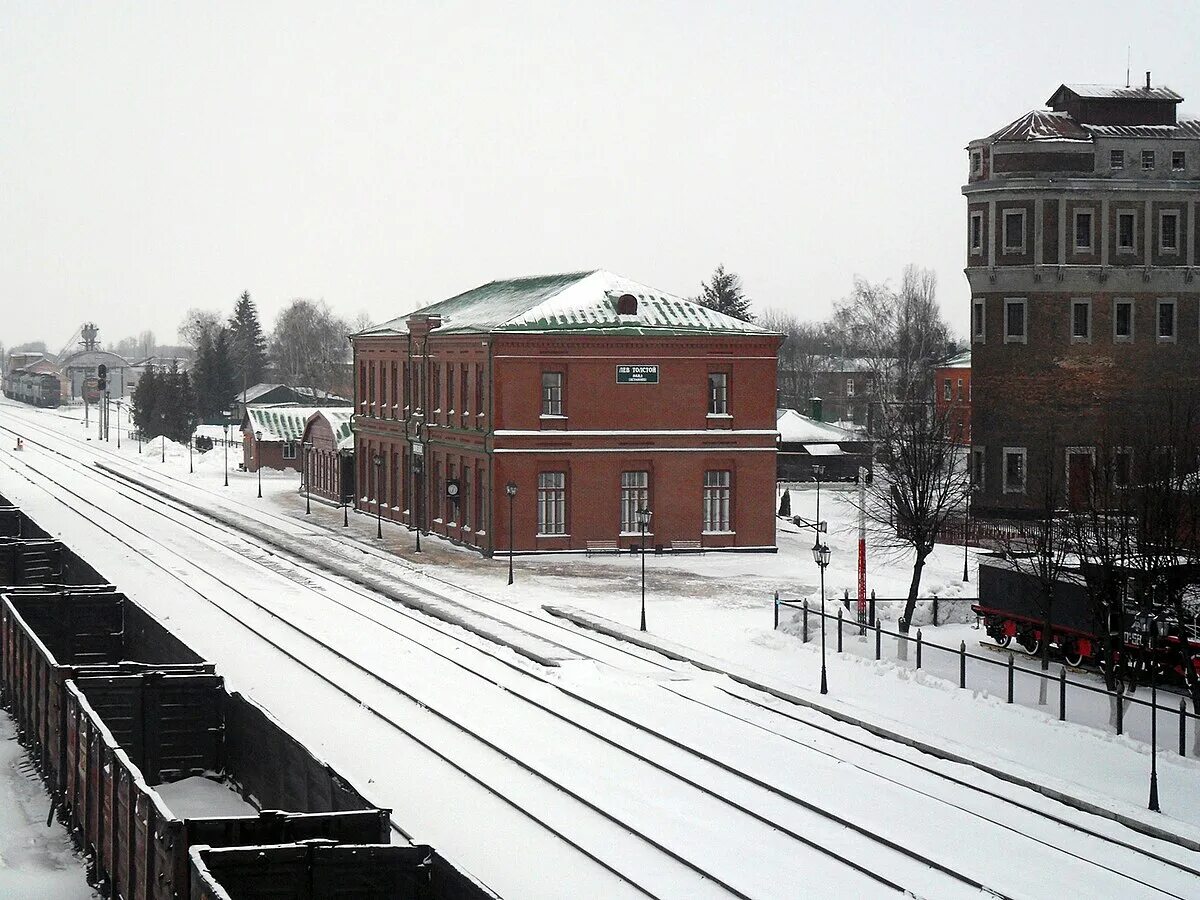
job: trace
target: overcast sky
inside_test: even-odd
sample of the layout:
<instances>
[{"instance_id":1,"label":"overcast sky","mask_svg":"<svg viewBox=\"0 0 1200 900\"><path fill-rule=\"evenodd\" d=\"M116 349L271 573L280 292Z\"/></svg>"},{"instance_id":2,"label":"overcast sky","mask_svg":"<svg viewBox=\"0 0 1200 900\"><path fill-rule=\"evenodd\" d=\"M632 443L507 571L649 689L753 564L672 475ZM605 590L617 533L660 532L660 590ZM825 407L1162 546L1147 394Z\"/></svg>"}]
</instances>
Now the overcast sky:
<instances>
[{"instance_id":1,"label":"overcast sky","mask_svg":"<svg viewBox=\"0 0 1200 900\"><path fill-rule=\"evenodd\" d=\"M1200 112L1200 4L1164 3L677 2L439 3L179 2L18 3L0 0L0 341L45 340L55 352L84 318L95 320L105 342L148 328L167 343L190 306L230 309L241 290L252 292L267 327L291 297L322 297L344 316L384 319L499 277L604 267L668 291L690 296L718 262L738 272L755 304L822 319L857 275L894 280L908 261L936 269L942 306L960 334L967 322L967 286L963 275L965 144L1043 103L1062 81L1123 83L1129 43L1135 82L1145 71L1197 102L1182 105Z\"/></svg>"}]
</instances>

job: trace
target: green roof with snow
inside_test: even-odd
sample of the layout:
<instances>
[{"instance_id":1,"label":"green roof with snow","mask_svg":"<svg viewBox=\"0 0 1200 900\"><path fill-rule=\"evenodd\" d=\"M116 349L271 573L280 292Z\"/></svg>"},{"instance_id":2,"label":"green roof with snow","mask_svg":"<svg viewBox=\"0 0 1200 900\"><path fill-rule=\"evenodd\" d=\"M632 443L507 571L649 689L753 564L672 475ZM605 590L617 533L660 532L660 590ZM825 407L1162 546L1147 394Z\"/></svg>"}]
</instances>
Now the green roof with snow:
<instances>
[{"instance_id":1,"label":"green roof with snow","mask_svg":"<svg viewBox=\"0 0 1200 900\"><path fill-rule=\"evenodd\" d=\"M263 407L247 406L243 421L243 430L254 432L262 432L263 440L269 442L285 442L302 440L306 423L313 413L324 410L314 407L282 406L278 407Z\"/></svg>"},{"instance_id":2,"label":"green roof with snow","mask_svg":"<svg viewBox=\"0 0 1200 900\"><path fill-rule=\"evenodd\" d=\"M601 332L605 334L648 335L652 334L683 335L718 332L725 333L768 334L767 329L723 314L688 299L672 295L604 270L590 271L495 281L364 330L359 336L377 336L407 333L407 319L414 315L440 316L443 322L436 330L436 334L505 332ZM618 313L618 298L630 294L637 300L634 311Z\"/></svg>"}]
</instances>

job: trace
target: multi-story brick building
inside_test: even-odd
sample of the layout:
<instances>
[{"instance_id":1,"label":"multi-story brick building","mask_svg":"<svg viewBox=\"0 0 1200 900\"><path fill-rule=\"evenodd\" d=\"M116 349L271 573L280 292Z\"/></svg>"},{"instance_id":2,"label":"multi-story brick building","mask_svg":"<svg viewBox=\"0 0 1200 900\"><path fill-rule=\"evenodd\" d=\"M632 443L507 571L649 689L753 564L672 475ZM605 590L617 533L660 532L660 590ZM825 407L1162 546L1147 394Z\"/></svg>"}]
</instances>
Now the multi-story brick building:
<instances>
[{"instance_id":1,"label":"multi-story brick building","mask_svg":"<svg viewBox=\"0 0 1200 900\"><path fill-rule=\"evenodd\" d=\"M934 399L937 415L946 421L951 440L964 445L971 445L971 402L972 398L971 375L971 351L964 351L934 368Z\"/></svg>"},{"instance_id":2,"label":"multi-story brick building","mask_svg":"<svg viewBox=\"0 0 1200 900\"><path fill-rule=\"evenodd\" d=\"M589 541L617 541L622 547L640 543L635 513L641 507L653 512L647 544L669 547L674 541L699 541L710 548L774 548L775 421L774 390L779 335L604 271L496 281L354 335L356 376L355 430L359 508L490 553L513 546L519 551L585 550Z\"/></svg>"},{"instance_id":3,"label":"multi-story brick building","mask_svg":"<svg viewBox=\"0 0 1200 900\"><path fill-rule=\"evenodd\" d=\"M967 277L970 284L973 376L972 470L976 480L976 510L998 514L1027 512L1043 504L1043 485L1061 485L1062 500L1078 501L1089 490L1098 447L1112 446L1112 436L1131 423L1151 421L1171 395L1196 397L1200 372L1200 282L1196 278L1200 246L1200 119L1177 120L1178 94L1165 87L1151 87L1148 73L1145 88L1061 85L1048 100L1049 110L1033 110L995 133L968 144L969 180L962 190L967 200Z\"/></svg>"}]
</instances>

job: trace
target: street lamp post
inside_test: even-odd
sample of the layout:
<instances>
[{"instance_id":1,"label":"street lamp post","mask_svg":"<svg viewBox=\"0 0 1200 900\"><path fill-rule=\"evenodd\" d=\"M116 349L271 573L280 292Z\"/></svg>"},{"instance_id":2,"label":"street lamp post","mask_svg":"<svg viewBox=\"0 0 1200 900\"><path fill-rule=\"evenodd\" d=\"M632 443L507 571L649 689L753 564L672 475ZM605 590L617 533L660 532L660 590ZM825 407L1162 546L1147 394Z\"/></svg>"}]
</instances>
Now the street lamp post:
<instances>
[{"instance_id":1,"label":"street lamp post","mask_svg":"<svg viewBox=\"0 0 1200 900\"><path fill-rule=\"evenodd\" d=\"M641 534L640 554L641 558L641 604L640 629L643 633L647 630L646 621L645 590L645 567L646 545L646 535L652 514L650 508L638 508L635 513Z\"/></svg>"},{"instance_id":2,"label":"street lamp post","mask_svg":"<svg viewBox=\"0 0 1200 900\"><path fill-rule=\"evenodd\" d=\"M347 461L352 456L352 452L342 448L339 453L341 463L338 474L339 482L339 490L342 502L343 512L343 527L348 527L348 511L351 495L347 493L345 476Z\"/></svg>"},{"instance_id":3,"label":"street lamp post","mask_svg":"<svg viewBox=\"0 0 1200 900\"><path fill-rule=\"evenodd\" d=\"M224 453L224 486L228 488L228 455L230 424L229 414L227 411L223 413L224 418L223 427L224 441L223 439Z\"/></svg>"},{"instance_id":4,"label":"street lamp post","mask_svg":"<svg viewBox=\"0 0 1200 900\"><path fill-rule=\"evenodd\" d=\"M189 458L189 474L194 474L193 452L194 444L194 431L193 434L189 436L188 440Z\"/></svg>"},{"instance_id":5,"label":"street lamp post","mask_svg":"<svg viewBox=\"0 0 1200 900\"><path fill-rule=\"evenodd\" d=\"M962 580L964 583L969 582L968 565L969 554L968 549L971 494L969 490L966 496L966 507L963 545L964 543L964 554L963 575Z\"/></svg>"},{"instance_id":6,"label":"street lamp post","mask_svg":"<svg viewBox=\"0 0 1200 900\"><path fill-rule=\"evenodd\" d=\"M416 526L416 535L415 552L421 552L421 528L423 520L423 482L421 478L423 471L423 455L413 455L413 465L415 494L412 506L415 512Z\"/></svg>"},{"instance_id":7,"label":"street lamp post","mask_svg":"<svg viewBox=\"0 0 1200 900\"><path fill-rule=\"evenodd\" d=\"M830 561L830 548L819 542L812 548L813 557L820 570L821 606L822 628L821 626L822 652L820 694L828 694L826 659L826 626L825 603L825 587L824 572Z\"/></svg>"},{"instance_id":8,"label":"street lamp post","mask_svg":"<svg viewBox=\"0 0 1200 900\"><path fill-rule=\"evenodd\" d=\"M816 513L815 520L817 524L817 529L814 533L814 548L820 544L820 533L819 529L820 521L820 494L821 478L824 472L824 465L813 465L812 470L816 483L817 492L816 501Z\"/></svg>"},{"instance_id":9,"label":"street lamp post","mask_svg":"<svg viewBox=\"0 0 1200 900\"><path fill-rule=\"evenodd\" d=\"M261 472L261 458L259 454L259 449L262 438L262 431L257 429L254 433L255 443L253 448L254 454L254 459L257 476L257 498L262 499Z\"/></svg>"},{"instance_id":10,"label":"street lamp post","mask_svg":"<svg viewBox=\"0 0 1200 900\"><path fill-rule=\"evenodd\" d=\"M311 474L310 470L311 462L311 451L314 445L312 441L307 441L303 443L304 457L303 465L304 471L304 482L306 498L306 515L311 514Z\"/></svg>"},{"instance_id":11,"label":"street lamp post","mask_svg":"<svg viewBox=\"0 0 1200 900\"><path fill-rule=\"evenodd\" d=\"M518 488L514 481L508 481L505 488L509 503L509 529L508 527L509 548L508 585L514 584L513 569L513 547L514 543L513 522L513 511L514 499L517 493Z\"/></svg>"},{"instance_id":12,"label":"street lamp post","mask_svg":"<svg viewBox=\"0 0 1200 900\"><path fill-rule=\"evenodd\" d=\"M1158 632L1161 620L1153 617L1150 621L1148 641L1148 663L1150 671L1151 697L1151 724L1152 746L1150 784L1148 810L1156 812L1161 812L1159 801L1157 773L1157 708L1156 677L1157 661L1156 657Z\"/></svg>"},{"instance_id":13,"label":"street lamp post","mask_svg":"<svg viewBox=\"0 0 1200 900\"><path fill-rule=\"evenodd\" d=\"M165 434L160 436L161 458L161 462L165 464Z\"/></svg>"},{"instance_id":14,"label":"street lamp post","mask_svg":"<svg viewBox=\"0 0 1200 900\"><path fill-rule=\"evenodd\" d=\"M382 466L384 461L382 455L377 452L373 454L372 460L375 471L375 482L374 487L375 503L377 511L377 539L382 539L381 520L381 503L379 485L382 470Z\"/></svg>"},{"instance_id":15,"label":"street lamp post","mask_svg":"<svg viewBox=\"0 0 1200 900\"><path fill-rule=\"evenodd\" d=\"M120 449L121 445L121 428L120 424L121 406L121 401L119 398L114 401L116 406L117 412L118 427L117 436L117 449Z\"/></svg>"}]
</instances>

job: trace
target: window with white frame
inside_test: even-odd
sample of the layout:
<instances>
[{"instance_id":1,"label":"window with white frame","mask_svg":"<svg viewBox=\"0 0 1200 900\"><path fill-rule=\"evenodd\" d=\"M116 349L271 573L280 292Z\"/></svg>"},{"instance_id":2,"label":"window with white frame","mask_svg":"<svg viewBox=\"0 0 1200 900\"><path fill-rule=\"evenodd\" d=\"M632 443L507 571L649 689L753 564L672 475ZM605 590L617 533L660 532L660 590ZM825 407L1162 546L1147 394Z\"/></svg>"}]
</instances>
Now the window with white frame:
<instances>
[{"instance_id":1,"label":"window with white frame","mask_svg":"<svg viewBox=\"0 0 1200 900\"><path fill-rule=\"evenodd\" d=\"M626 471L621 474L620 517L621 533L637 533L640 529L637 516L638 509L649 509L649 471Z\"/></svg>"},{"instance_id":2,"label":"window with white frame","mask_svg":"<svg viewBox=\"0 0 1200 900\"><path fill-rule=\"evenodd\" d=\"M727 470L712 470L705 473L703 501L703 531L708 532L730 532L731 478L731 472Z\"/></svg>"},{"instance_id":3,"label":"window with white frame","mask_svg":"<svg viewBox=\"0 0 1200 900\"><path fill-rule=\"evenodd\" d=\"M1134 338L1134 304L1132 299L1118 299L1113 300L1113 334L1114 342L1132 342Z\"/></svg>"},{"instance_id":4,"label":"window with white frame","mask_svg":"<svg viewBox=\"0 0 1200 900\"><path fill-rule=\"evenodd\" d=\"M985 465L985 448L981 446L977 446L971 448L971 486L981 491L984 487Z\"/></svg>"},{"instance_id":5,"label":"window with white frame","mask_svg":"<svg viewBox=\"0 0 1200 900\"><path fill-rule=\"evenodd\" d=\"M847 398L851 398L855 396L855 384L853 378L848 378L846 382L846 394Z\"/></svg>"},{"instance_id":6,"label":"window with white frame","mask_svg":"<svg viewBox=\"0 0 1200 900\"><path fill-rule=\"evenodd\" d=\"M985 343L986 333L986 301L982 298L974 298L972 305L972 338L974 342L981 343Z\"/></svg>"},{"instance_id":7,"label":"window with white frame","mask_svg":"<svg viewBox=\"0 0 1200 900\"><path fill-rule=\"evenodd\" d=\"M1159 342L1175 342L1177 321L1175 299L1164 298L1157 301L1157 338Z\"/></svg>"},{"instance_id":8,"label":"window with white frame","mask_svg":"<svg viewBox=\"0 0 1200 900\"><path fill-rule=\"evenodd\" d=\"M1186 168L1186 151L1172 151L1171 162L1172 171L1184 171Z\"/></svg>"},{"instance_id":9,"label":"window with white frame","mask_svg":"<svg viewBox=\"0 0 1200 900\"><path fill-rule=\"evenodd\" d=\"M1116 170L1123 169L1125 165L1125 151L1122 149L1112 149L1110 152L1110 168Z\"/></svg>"},{"instance_id":10,"label":"window with white frame","mask_svg":"<svg viewBox=\"0 0 1200 900\"><path fill-rule=\"evenodd\" d=\"M949 378L944 379L943 392L943 399L948 402L952 400L952 380Z\"/></svg>"},{"instance_id":11,"label":"window with white frame","mask_svg":"<svg viewBox=\"0 0 1200 900\"><path fill-rule=\"evenodd\" d=\"M538 475L537 518L538 535L561 535L566 533L566 493L565 488L566 472L543 472Z\"/></svg>"},{"instance_id":12,"label":"window with white frame","mask_svg":"<svg viewBox=\"0 0 1200 900\"><path fill-rule=\"evenodd\" d=\"M964 380L961 378L957 378L957 394L959 401L965 400L964 393Z\"/></svg>"},{"instance_id":13,"label":"window with white frame","mask_svg":"<svg viewBox=\"0 0 1200 900\"><path fill-rule=\"evenodd\" d=\"M970 248L971 254L981 254L983 250L983 212L973 212L970 216L970 233L969 238Z\"/></svg>"},{"instance_id":14,"label":"window with white frame","mask_svg":"<svg viewBox=\"0 0 1200 900\"><path fill-rule=\"evenodd\" d=\"M542 372L542 400L541 415L546 416L563 416L563 387L564 375L560 372Z\"/></svg>"},{"instance_id":15,"label":"window with white frame","mask_svg":"<svg viewBox=\"0 0 1200 900\"><path fill-rule=\"evenodd\" d=\"M1136 252L1136 213L1132 211L1122 211L1117 213L1117 251L1122 252Z\"/></svg>"},{"instance_id":16,"label":"window with white frame","mask_svg":"<svg viewBox=\"0 0 1200 900\"><path fill-rule=\"evenodd\" d=\"M971 152L971 171L973 175L978 175L982 173L982 152L979 150L975 150Z\"/></svg>"},{"instance_id":17,"label":"window with white frame","mask_svg":"<svg viewBox=\"0 0 1200 900\"><path fill-rule=\"evenodd\" d=\"M1142 168L1144 170L1152 170L1155 168L1156 160L1156 155L1154 150L1143 150L1141 154Z\"/></svg>"},{"instance_id":18,"label":"window with white frame","mask_svg":"<svg viewBox=\"0 0 1200 900\"><path fill-rule=\"evenodd\" d=\"M1091 341L1091 300L1078 298L1071 301L1071 343L1086 343Z\"/></svg>"},{"instance_id":19,"label":"window with white frame","mask_svg":"<svg viewBox=\"0 0 1200 900\"><path fill-rule=\"evenodd\" d=\"M1005 298L1005 326L1004 339L1005 343L1025 343L1027 339L1027 306L1025 298Z\"/></svg>"},{"instance_id":20,"label":"window with white frame","mask_svg":"<svg viewBox=\"0 0 1200 900\"><path fill-rule=\"evenodd\" d=\"M1026 489L1026 448L1005 447L1003 451L1003 493L1024 493Z\"/></svg>"},{"instance_id":21,"label":"window with white frame","mask_svg":"<svg viewBox=\"0 0 1200 900\"><path fill-rule=\"evenodd\" d=\"M708 376L709 401L708 406L708 414L713 415L728 415L728 374L723 372L710 372Z\"/></svg>"},{"instance_id":22,"label":"window with white frame","mask_svg":"<svg viewBox=\"0 0 1200 900\"><path fill-rule=\"evenodd\" d=\"M298 453L298 443L295 441L285 441L282 446L282 459L289 460L296 460Z\"/></svg>"},{"instance_id":23,"label":"window with white frame","mask_svg":"<svg viewBox=\"0 0 1200 900\"><path fill-rule=\"evenodd\" d=\"M1074 248L1076 252L1091 252L1094 246L1093 233L1094 216L1092 210L1075 210L1074 215Z\"/></svg>"},{"instance_id":24,"label":"window with white frame","mask_svg":"<svg viewBox=\"0 0 1200 900\"><path fill-rule=\"evenodd\" d=\"M1026 245L1025 228L1026 212L1022 209L1013 210L1009 209L1003 211L1003 251L1007 254L1024 254Z\"/></svg>"},{"instance_id":25,"label":"window with white frame","mask_svg":"<svg viewBox=\"0 0 1200 900\"><path fill-rule=\"evenodd\" d=\"M1170 254L1179 253L1179 227L1180 215L1177 210L1162 210L1159 215L1159 252Z\"/></svg>"}]
</instances>

